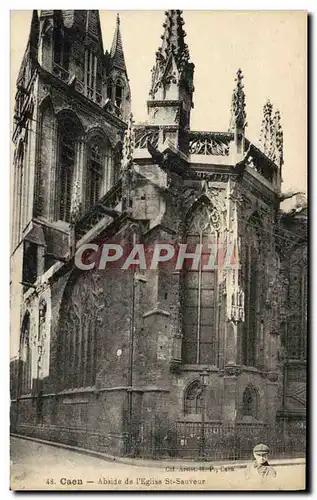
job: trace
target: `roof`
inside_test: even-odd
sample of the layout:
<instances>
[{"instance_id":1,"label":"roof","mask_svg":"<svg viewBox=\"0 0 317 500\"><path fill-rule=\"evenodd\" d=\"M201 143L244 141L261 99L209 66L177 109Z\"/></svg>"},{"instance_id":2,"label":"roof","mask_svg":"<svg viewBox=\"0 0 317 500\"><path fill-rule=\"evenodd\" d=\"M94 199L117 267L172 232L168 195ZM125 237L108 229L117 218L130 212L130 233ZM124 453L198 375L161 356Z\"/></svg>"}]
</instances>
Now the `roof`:
<instances>
[{"instance_id":1,"label":"roof","mask_svg":"<svg viewBox=\"0 0 317 500\"><path fill-rule=\"evenodd\" d=\"M126 67L123 50L122 40L120 28L120 21L119 14L117 14L116 26L112 44L110 54L111 62L111 66L116 67L125 71L126 71Z\"/></svg>"}]
</instances>

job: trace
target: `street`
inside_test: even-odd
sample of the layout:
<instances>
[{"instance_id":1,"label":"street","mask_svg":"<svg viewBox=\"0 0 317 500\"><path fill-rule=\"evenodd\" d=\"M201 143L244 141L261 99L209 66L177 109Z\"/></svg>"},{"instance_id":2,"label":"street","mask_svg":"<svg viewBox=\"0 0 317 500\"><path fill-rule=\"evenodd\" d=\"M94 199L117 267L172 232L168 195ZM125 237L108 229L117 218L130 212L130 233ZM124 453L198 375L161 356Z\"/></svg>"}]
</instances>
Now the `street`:
<instances>
[{"instance_id":1,"label":"street","mask_svg":"<svg viewBox=\"0 0 317 500\"><path fill-rule=\"evenodd\" d=\"M214 466L207 461L203 471L192 462L176 464L172 462L169 467L130 465L95 457L33 441L11 437L11 490L69 490L163 490L254 489L304 489L305 469L304 464L296 465L285 465L276 467L278 479L264 485L258 481L255 485L245 479L244 469L234 469L230 464L222 468Z\"/></svg>"}]
</instances>

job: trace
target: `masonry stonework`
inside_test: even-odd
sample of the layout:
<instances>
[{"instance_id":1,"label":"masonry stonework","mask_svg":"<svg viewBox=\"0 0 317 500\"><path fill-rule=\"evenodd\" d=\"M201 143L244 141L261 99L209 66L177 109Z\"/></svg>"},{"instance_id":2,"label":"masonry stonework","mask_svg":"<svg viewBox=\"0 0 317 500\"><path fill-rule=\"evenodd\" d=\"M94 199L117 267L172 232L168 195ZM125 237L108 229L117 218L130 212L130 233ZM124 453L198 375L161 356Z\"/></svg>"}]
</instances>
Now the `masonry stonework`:
<instances>
[{"instance_id":1,"label":"masonry stonework","mask_svg":"<svg viewBox=\"0 0 317 500\"><path fill-rule=\"evenodd\" d=\"M194 92L193 81L194 69L184 37L182 11L167 11L161 46L156 54L149 97L147 125L136 125L130 112L131 98L118 17L111 51L104 52L98 11L49 11L33 12L30 35L17 83L14 137L14 190L11 269L12 350L11 375L11 425L14 432L121 455L151 456L157 452L174 454L196 438L180 435L178 429L201 423L220 427L244 425L256 433L265 426L281 424L304 426L306 411L307 212L302 199L291 212L282 211L281 175L283 164L283 137L279 113L273 115L272 106L265 104L261 150L245 137L246 113L242 71L238 70L233 93L229 131L213 132L190 131L190 116ZM138 243L152 249L159 243L216 243L222 252L234 247L236 267L220 263L214 271L175 269L173 260L155 269L108 267L103 270L78 270L75 265L75 253L84 244L118 243L126 250Z\"/></svg>"}]
</instances>

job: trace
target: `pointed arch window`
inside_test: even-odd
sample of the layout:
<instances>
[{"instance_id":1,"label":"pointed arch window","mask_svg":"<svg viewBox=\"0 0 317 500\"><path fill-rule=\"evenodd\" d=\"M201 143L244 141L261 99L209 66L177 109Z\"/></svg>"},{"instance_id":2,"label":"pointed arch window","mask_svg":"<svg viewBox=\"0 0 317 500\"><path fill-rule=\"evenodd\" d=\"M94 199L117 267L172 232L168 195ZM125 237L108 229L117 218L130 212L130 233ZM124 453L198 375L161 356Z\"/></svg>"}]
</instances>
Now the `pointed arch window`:
<instances>
[{"instance_id":1,"label":"pointed arch window","mask_svg":"<svg viewBox=\"0 0 317 500\"><path fill-rule=\"evenodd\" d=\"M121 108L123 99L123 94L124 86L123 82L119 79L117 79L115 85L115 104L120 108Z\"/></svg>"},{"instance_id":2,"label":"pointed arch window","mask_svg":"<svg viewBox=\"0 0 317 500\"><path fill-rule=\"evenodd\" d=\"M87 208L95 205L99 199L101 195L102 184L103 178L103 156L100 143L98 142L94 142L88 146L88 160L87 183Z\"/></svg>"},{"instance_id":3,"label":"pointed arch window","mask_svg":"<svg viewBox=\"0 0 317 500\"><path fill-rule=\"evenodd\" d=\"M22 323L20 339L20 357L20 394L23 395L30 393L32 386L32 380L31 363L32 361L31 356L30 333L30 315L28 311L24 315Z\"/></svg>"},{"instance_id":4,"label":"pointed arch window","mask_svg":"<svg viewBox=\"0 0 317 500\"><path fill-rule=\"evenodd\" d=\"M250 218L247 224L246 231L246 236L244 266L245 300L244 299L245 309L245 321L243 325L242 348L242 360L244 365L256 367L257 362L257 352L258 326L259 325L258 316L262 294L262 275L261 268L263 256L263 251L261 231L262 227L260 219L258 215L254 214Z\"/></svg>"},{"instance_id":5,"label":"pointed arch window","mask_svg":"<svg viewBox=\"0 0 317 500\"><path fill-rule=\"evenodd\" d=\"M96 204L101 197L113 186L114 174L115 152L107 138L102 135L96 135L90 139L87 145L87 157L86 184L86 208L88 209Z\"/></svg>"},{"instance_id":6,"label":"pointed arch window","mask_svg":"<svg viewBox=\"0 0 317 500\"><path fill-rule=\"evenodd\" d=\"M59 161L58 165L59 169L59 200L57 200L58 205L58 209L57 213L58 219L66 222L70 222L71 200L76 158L76 149L78 137L77 136L77 129L75 123L66 117L59 125Z\"/></svg>"},{"instance_id":7,"label":"pointed arch window","mask_svg":"<svg viewBox=\"0 0 317 500\"><path fill-rule=\"evenodd\" d=\"M56 26L54 29L54 56L53 70L54 74L66 82L69 77L68 69L69 71L70 49L70 42L68 33L60 26Z\"/></svg>"},{"instance_id":8,"label":"pointed arch window","mask_svg":"<svg viewBox=\"0 0 317 500\"><path fill-rule=\"evenodd\" d=\"M187 364L216 364L216 347L217 337L216 314L217 286L217 279L215 269L207 270L203 268L208 264L210 253L209 244L216 244L219 226L219 219L218 214L212 206L202 203L190 215L187 221L187 228L185 240L187 244L187 252L195 252L197 245L202 245L202 251L198 269L193 269L192 260L188 259L185 263L182 275L182 285L183 335L182 356L183 362Z\"/></svg>"},{"instance_id":9,"label":"pointed arch window","mask_svg":"<svg viewBox=\"0 0 317 500\"><path fill-rule=\"evenodd\" d=\"M288 304L289 312L287 323L287 354L290 359L306 359L307 355L307 277L307 248L302 246L296 249L291 256L289 266Z\"/></svg>"},{"instance_id":10,"label":"pointed arch window","mask_svg":"<svg viewBox=\"0 0 317 500\"><path fill-rule=\"evenodd\" d=\"M96 92L97 70L97 57L91 49L85 49L85 88L86 96L90 99L94 100L96 96Z\"/></svg>"},{"instance_id":11,"label":"pointed arch window","mask_svg":"<svg viewBox=\"0 0 317 500\"><path fill-rule=\"evenodd\" d=\"M60 389L67 389L93 386L95 382L96 371L98 330L102 321L100 314L104 303L104 295L103 290L100 285L98 274L92 271L88 273L76 271L70 278L65 289L61 307L60 320L58 327L58 373L60 384Z\"/></svg>"},{"instance_id":12,"label":"pointed arch window","mask_svg":"<svg viewBox=\"0 0 317 500\"><path fill-rule=\"evenodd\" d=\"M245 390L243 394L242 405L242 415L245 417L253 417L254 419L258 419L258 401L259 399L257 390L252 386L248 386Z\"/></svg>"},{"instance_id":13,"label":"pointed arch window","mask_svg":"<svg viewBox=\"0 0 317 500\"><path fill-rule=\"evenodd\" d=\"M194 381L188 388L185 393L184 400L184 414L186 415L201 414L203 410L204 406L204 392L202 387L199 381Z\"/></svg>"},{"instance_id":14,"label":"pointed arch window","mask_svg":"<svg viewBox=\"0 0 317 500\"><path fill-rule=\"evenodd\" d=\"M112 102L113 98L113 83L110 79L109 81L108 79L106 87L107 91L107 98L111 100Z\"/></svg>"},{"instance_id":15,"label":"pointed arch window","mask_svg":"<svg viewBox=\"0 0 317 500\"><path fill-rule=\"evenodd\" d=\"M16 240L17 242L20 238L22 230L23 212L23 179L25 174L24 171L25 144L23 140L20 140L17 150L16 165L17 169L16 172L16 188L17 196L16 217L15 226Z\"/></svg>"}]
</instances>

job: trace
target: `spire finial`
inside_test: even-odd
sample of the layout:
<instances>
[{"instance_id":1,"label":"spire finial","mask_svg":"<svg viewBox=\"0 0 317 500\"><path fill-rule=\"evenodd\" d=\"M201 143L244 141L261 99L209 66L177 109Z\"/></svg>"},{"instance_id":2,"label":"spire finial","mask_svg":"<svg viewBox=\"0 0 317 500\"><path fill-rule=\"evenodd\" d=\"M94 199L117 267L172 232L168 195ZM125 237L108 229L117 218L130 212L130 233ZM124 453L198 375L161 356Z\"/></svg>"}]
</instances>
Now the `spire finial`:
<instances>
[{"instance_id":1,"label":"spire finial","mask_svg":"<svg viewBox=\"0 0 317 500\"><path fill-rule=\"evenodd\" d=\"M116 26L115 30L112 44L111 48L110 55L112 59L112 65L117 67L126 71L125 59L124 58L123 48L120 27L120 20L119 13L117 13L116 20Z\"/></svg>"},{"instance_id":2,"label":"spire finial","mask_svg":"<svg viewBox=\"0 0 317 500\"><path fill-rule=\"evenodd\" d=\"M260 138L260 141L262 145L263 152L272 160L281 167L283 163L283 132L281 124L281 119L279 110L276 110L273 116L273 106L270 100L268 99L263 108L263 115Z\"/></svg>"},{"instance_id":3,"label":"spire finial","mask_svg":"<svg viewBox=\"0 0 317 500\"><path fill-rule=\"evenodd\" d=\"M187 62L189 62L189 54L188 47L184 40L187 35L183 29L184 21L182 15L183 10L169 10L165 12L166 18L164 24L163 22L164 33L161 38L162 38L162 42L160 52L166 60L168 56L171 52L175 55L176 62L178 66L182 66Z\"/></svg>"},{"instance_id":4,"label":"spire finial","mask_svg":"<svg viewBox=\"0 0 317 500\"><path fill-rule=\"evenodd\" d=\"M283 130L281 124L281 120L280 111L276 109L273 119L273 158L272 158L275 163L281 167L283 163Z\"/></svg>"},{"instance_id":5,"label":"spire finial","mask_svg":"<svg viewBox=\"0 0 317 500\"><path fill-rule=\"evenodd\" d=\"M172 56L173 60L180 77L186 73L186 80L192 81L194 65L189 61L190 57L188 47L185 41L186 34L183 28L184 22L181 10L169 10L165 12L165 20L163 24L164 32L161 37L162 41L161 44L156 53L156 63L152 71L152 84L150 92L150 95L153 99L157 89L161 84L162 77L166 74L166 70Z\"/></svg>"},{"instance_id":6,"label":"spire finial","mask_svg":"<svg viewBox=\"0 0 317 500\"><path fill-rule=\"evenodd\" d=\"M273 120L272 118L273 106L269 98L263 106L263 116L261 128L260 141L262 145L263 151L267 156L271 157L272 151L273 127Z\"/></svg>"},{"instance_id":7,"label":"spire finial","mask_svg":"<svg viewBox=\"0 0 317 500\"><path fill-rule=\"evenodd\" d=\"M247 124L246 121L245 98L244 86L243 82L244 76L242 70L239 68L236 74L235 80L236 84L232 97L231 114L231 120L229 130L233 131L237 128L244 130Z\"/></svg>"}]
</instances>

